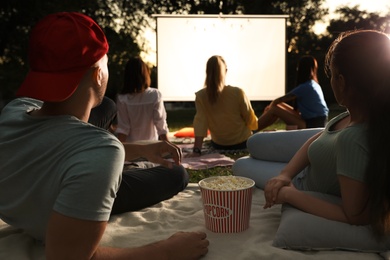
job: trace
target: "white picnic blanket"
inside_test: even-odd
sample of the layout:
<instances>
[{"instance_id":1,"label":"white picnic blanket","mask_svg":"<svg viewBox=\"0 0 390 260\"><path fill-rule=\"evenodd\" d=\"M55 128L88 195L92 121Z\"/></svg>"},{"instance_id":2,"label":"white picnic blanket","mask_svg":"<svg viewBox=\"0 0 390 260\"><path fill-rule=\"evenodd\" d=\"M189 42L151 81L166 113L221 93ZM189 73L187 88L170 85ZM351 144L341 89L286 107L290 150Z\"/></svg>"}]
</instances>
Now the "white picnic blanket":
<instances>
[{"instance_id":1,"label":"white picnic blanket","mask_svg":"<svg viewBox=\"0 0 390 260\"><path fill-rule=\"evenodd\" d=\"M288 259L300 259L331 260L346 259L360 260L383 259L379 254L341 251L313 251L307 252L286 250L273 247L272 242L280 221L280 206L276 206L270 209L264 210L262 206L264 202L263 191L255 188L253 195L252 209L249 229L240 233L224 234L214 233L206 229L205 225L200 192L197 184L191 183L185 190L174 197L148 208L135 212L127 213L116 216L111 219L102 240L103 245L119 247L133 247L142 245L166 238L178 231L205 231L210 241L209 252L203 259L208 260L232 260L275 259L279 260ZM45 259L43 246L21 231L13 228L0 221L0 259L13 260Z\"/></svg>"}]
</instances>

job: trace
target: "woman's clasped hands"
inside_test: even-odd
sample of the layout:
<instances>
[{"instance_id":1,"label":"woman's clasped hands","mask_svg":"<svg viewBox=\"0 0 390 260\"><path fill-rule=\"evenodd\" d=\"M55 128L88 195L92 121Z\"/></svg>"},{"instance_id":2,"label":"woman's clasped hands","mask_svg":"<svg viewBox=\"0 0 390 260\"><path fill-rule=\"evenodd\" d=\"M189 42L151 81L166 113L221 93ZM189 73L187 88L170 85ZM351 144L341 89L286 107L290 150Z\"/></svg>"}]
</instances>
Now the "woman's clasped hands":
<instances>
[{"instance_id":1,"label":"woman's clasped hands","mask_svg":"<svg viewBox=\"0 0 390 260\"><path fill-rule=\"evenodd\" d=\"M264 194L266 202L264 206L263 207L264 209L271 208L273 205L277 204L281 204L286 202L286 193L290 190L295 188L291 181L291 178L288 177L283 175L279 175L279 176L273 178L268 181L264 189Z\"/></svg>"}]
</instances>

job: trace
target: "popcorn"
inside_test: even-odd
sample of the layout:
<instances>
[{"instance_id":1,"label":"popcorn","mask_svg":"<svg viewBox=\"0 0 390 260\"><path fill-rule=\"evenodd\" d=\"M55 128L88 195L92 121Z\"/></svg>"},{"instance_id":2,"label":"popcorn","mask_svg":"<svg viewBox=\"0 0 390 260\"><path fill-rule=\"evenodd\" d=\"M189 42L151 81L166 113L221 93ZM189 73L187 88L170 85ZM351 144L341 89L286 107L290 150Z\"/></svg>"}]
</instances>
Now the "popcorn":
<instances>
[{"instance_id":1,"label":"popcorn","mask_svg":"<svg viewBox=\"0 0 390 260\"><path fill-rule=\"evenodd\" d=\"M249 228L250 214L251 210L253 189L255 182L249 178L238 176L218 176L214 177L209 177L202 180L198 183L201 192L206 228L217 233L234 233L243 231Z\"/></svg>"},{"instance_id":2,"label":"popcorn","mask_svg":"<svg viewBox=\"0 0 390 260\"><path fill-rule=\"evenodd\" d=\"M207 181L203 180L200 182L200 186L207 189L218 190L239 190L247 188L251 186L253 186L253 182L248 182L246 179L234 176L218 176L220 177L208 178Z\"/></svg>"}]
</instances>

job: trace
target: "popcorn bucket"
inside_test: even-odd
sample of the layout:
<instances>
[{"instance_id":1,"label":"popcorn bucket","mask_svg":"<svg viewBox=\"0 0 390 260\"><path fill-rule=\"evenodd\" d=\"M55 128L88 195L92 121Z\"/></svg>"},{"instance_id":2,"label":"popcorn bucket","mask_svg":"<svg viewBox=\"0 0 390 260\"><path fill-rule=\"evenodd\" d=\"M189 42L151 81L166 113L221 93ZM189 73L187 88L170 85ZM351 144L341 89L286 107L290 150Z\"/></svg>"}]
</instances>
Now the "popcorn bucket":
<instances>
[{"instance_id":1,"label":"popcorn bucket","mask_svg":"<svg viewBox=\"0 0 390 260\"><path fill-rule=\"evenodd\" d=\"M232 233L241 232L249 228L253 188L254 186L254 181L248 178L236 176L219 176L217 177L211 177L201 180L198 184L200 188L203 206L206 228L217 233Z\"/></svg>"}]
</instances>

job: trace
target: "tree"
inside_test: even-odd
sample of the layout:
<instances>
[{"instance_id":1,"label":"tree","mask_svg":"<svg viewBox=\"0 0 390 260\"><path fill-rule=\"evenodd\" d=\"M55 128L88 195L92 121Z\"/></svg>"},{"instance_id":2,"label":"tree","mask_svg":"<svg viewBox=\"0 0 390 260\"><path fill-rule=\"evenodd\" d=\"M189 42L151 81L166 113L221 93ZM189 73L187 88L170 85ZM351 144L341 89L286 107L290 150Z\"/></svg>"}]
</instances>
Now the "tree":
<instances>
[{"instance_id":1,"label":"tree","mask_svg":"<svg viewBox=\"0 0 390 260\"><path fill-rule=\"evenodd\" d=\"M327 32L321 38L319 42L319 47L322 53L323 58L330 45L337 36L342 32L351 30L362 29L372 29L390 33L390 15L381 15L378 13L371 13L360 9L358 5L351 7L345 6L341 7L336 10L337 18L331 19L327 28ZM320 81L328 83L323 86L325 96L327 101L331 103L335 103L336 102L327 77L324 73L323 67L321 70L321 74L319 74ZM321 63L324 64L323 60Z\"/></svg>"},{"instance_id":2,"label":"tree","mask_svg":"<svg viewBox=\"0 0 390 260\"><path fill-rule=\"evenodd\" d=\"M332 19L327 29L330 38L332 39L336 38L339 33L344 31L360 29L371 29L385 32L390 34L390 14L382 16L377 12L372 13L365 11L360 10L358 4L357 6L351 7L344 6L337 9L335 13L339 14L339 19Z\"/></svg>"},{"instance_id":3,"label":"tree","mask_svg":"<svg viewBox=\"0 0 390 260\"><path fill-rule=\"evenodd\" d=\"M389 31L389 17L360 11L357 7L350 8L346 7L339 9L340 19L332 20L328 28L329 34L322 36L316 35L312 29L315 23L322 20L329 11L321 6L324 0L219 0L152 0L148 1L140 0L53 0L49 1L41 0L3 0L0 4L0 30L2 34L0 38L0 98L8 100L14 97L15 92L28 70L27 59L28 34L32 26L40 19L50 13L61 11L75 11L84 13L90 16L98 22L105 32L110 43L109 60L110 78L107 93L110 97L114 97L122 85L123 71L124 64L130 56L139 55L144 46L143 31L149 27L153 27L152 14L263 14L287 14L287 77L288 90L295 85L295 68L300 55L310 54L317 58L322 73L323 57L330 43L339 32L346 29L363 28L370 28ZM318 77L323 78L325 85L329 82L321 73Z\"/></svg>"},{"instance_id":4,"label":"tree","mask_svg":"<svg viewBox=\"0 0 390 260\"><path fill-rule=\"evenodd\" d=\"M21 0L2 0L0 6L0 29L1 33L0 42L0 100L9 100L13 98L16 90L20 85L29 69L27 63L28 38L31 27L47 14L62 11L74 11L84 13L90 16L98 22L105 32L110 44L110 49L109 53L110 59L110 79L108 89L108 94L112 96L121 86L123 66L123 61L130 56L139 54L140 52L137 36L147 24L144 14L138 10L142 10L142 1L131 1L97 0L93 1L83 0L66 0L68 1L56 0L47 1L31 0L27 1Z\"/></svg>"}]
</instances>

